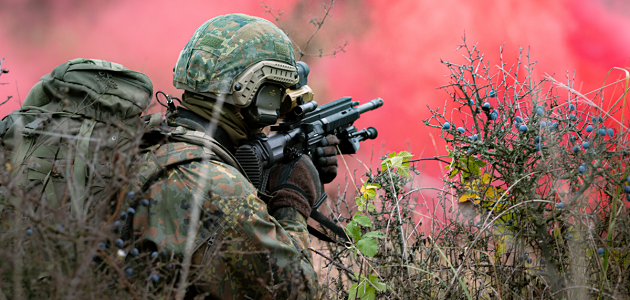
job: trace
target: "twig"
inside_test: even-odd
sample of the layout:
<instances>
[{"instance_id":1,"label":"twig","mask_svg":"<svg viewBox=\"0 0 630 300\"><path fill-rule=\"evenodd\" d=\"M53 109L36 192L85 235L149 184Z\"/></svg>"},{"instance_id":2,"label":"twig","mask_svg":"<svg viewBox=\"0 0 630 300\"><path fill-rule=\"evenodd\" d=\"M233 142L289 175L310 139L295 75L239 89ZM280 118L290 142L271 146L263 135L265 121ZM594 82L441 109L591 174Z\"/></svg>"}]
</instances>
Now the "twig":
<instances>
[{"instance_id":1,"label":"twig","mask_svg":"<svg viewBox=\"0 0 630 300\"><path fill-rule=\"evenodd\" d=\"M309 246L308 249L316 253L324 258L328 260L336 266L342 269L352 276L354 280L356 280L354 277L354 272L346 267L340 263L327 256L323 253L319 251L311 246Z\"/></svg>"}]
</instances>

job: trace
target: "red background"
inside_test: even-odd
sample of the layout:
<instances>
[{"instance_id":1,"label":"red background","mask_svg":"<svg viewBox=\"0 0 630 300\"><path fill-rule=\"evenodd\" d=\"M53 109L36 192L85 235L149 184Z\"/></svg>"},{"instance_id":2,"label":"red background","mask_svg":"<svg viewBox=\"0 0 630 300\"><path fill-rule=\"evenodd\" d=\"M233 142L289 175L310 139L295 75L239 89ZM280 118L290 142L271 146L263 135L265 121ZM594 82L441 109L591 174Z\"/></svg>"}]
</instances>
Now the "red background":
<instances>
[{"instance_id":1,"label":"red background","mask_svg":"<svg viewBox=\"0 0 630 300\"><path fill-rule=\"evenodd\" d=\"M627 66L630 55L630 2L626 0L478 0L474 1L452 0L366 0L337 1L331 15L309 46L306 52L318 54L320 47L325 55L347 40L346 53L339 53L333 57L305 57L311 68L310 83L320 104L345 96L351 96L362 103L380 96L386 101L383 108L367 114L357 123L358 127L375 126L380 131L377 141L363 143L359 157L367 162L374 153L374 163L381 154L391 151L410 150L419 158L443 153L443 143L431 141L437 132L423 125L422 120L428 116L427 104L433 108L444 105L447 94L436 88L446 83L447 68L441 64L440 59L462 62L461 53L454 51L465 35L468 42L479 46L494 67L498 62L499 46L505 45L504 57L513 60L518 54L519 47L530 48L532 59L538 61L536 76L555 73L561 81L567 71L577 71L576 85L584 93L600 86L610 68ZM98 58L120 63L129 68L145 72L153 80L154 88L172 94L179 94L172 85L172 70L179 53L194 31L201 23L217 15L240 12L274 20L256 0L209 1L135 0L117 1L39 0L0 0L0 57L6 58L1 67L11 72L0 77L0 82L9 83L0 87L0 102L10 95L15 97L0 108L1 117L19 107L19 102L38 79L58 64L77 57ZM264 3L273 7L273 12L284 11L279 23L302 48L314 29L308 22L314 16L323 16L322 1L270 0ZM421 184L425 186L440 186L438 162L427 162L421 166L425 172Z\"/></svg>"}]
</instances>

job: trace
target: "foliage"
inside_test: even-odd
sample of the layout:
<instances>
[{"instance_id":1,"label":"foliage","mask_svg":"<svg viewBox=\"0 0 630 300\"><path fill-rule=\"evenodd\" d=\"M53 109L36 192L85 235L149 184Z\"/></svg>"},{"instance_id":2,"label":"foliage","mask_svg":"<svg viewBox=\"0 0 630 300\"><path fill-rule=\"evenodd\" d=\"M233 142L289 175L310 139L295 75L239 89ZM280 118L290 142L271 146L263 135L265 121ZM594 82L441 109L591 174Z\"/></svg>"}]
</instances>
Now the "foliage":
<instances>
[{"instance_id":1,"label":"foliage","mask_svg":"<svg viewBox=\"0 0 630 300\"><path fill-rule=\"evenodd\" d=\"M446 155L432 158L411 160L412 155L405 151L386 155L375 174L370 170L362 177L354 203L346 200L348 189L338 193L330 217L347 223L345 227L353 245L324 245L332 258L356 273L339 273L331 277L332 264L325 265L321 281L324 299L360 298L365 299L473 299L572 299L576 298L625 299L630 295L630 216L627 203L630 199L629 154L626 95L630 80L627 70L622 69L622 77L587 96L574 89L572 78L567 74L567 83L561 83L550 75L536 81L533 74L536 65L521 51L514 66L503 61L503 48L498 66L488 62L476 47L470 47L465 43L458 49L464 52L464 63L443 62L450 72L450 83L442 87L452 99L453 109L431 109L432 115L424 124L439 130L446 145ZM431 188L414 186L414 162L425 160L443 161L447 159L444 188L439 190L437 203L429 203L419 191ZM358 245L372 232L382 234L376 253L364 252ZM373 279L385 284L383 289L369 283ZM422 221L428 219L432 222L422 230Z\"/></svg>"}]
</instances>

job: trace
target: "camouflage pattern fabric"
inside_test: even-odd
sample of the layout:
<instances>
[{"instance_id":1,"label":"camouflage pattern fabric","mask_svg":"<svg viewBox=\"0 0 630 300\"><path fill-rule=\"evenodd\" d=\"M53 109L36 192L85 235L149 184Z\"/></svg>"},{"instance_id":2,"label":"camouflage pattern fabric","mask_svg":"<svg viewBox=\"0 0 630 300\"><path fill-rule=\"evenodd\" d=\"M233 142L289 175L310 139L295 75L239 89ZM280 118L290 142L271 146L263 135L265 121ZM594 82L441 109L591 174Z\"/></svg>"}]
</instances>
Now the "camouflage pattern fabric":
<instances>
[{"instance_id":1,"label":"camouflage pattern fabric","mask_svg":"<svg viewBox=\"0 0 630 300\"><path fill-rule=\"evenodd\" d=\"M137 184L142 185L155 165L167 166L166 170L157 178L143 196L149 200L149 206L137 206L133 221L133 236L137 243L152 244L160 251L165 250L179 258L183 257L194 196L200 197L201 225L195 244L195 253L193 257L194 273L190 276L193 286L188 290L192 293L207 294L218 299L274 299L273 290L277 299L313 299L316 292L317 276L313 268L311 256L308 252L309 238L304 217L293 208L283 209L276 213L277 219L268 214L266 204L258 198L255 188L234 167L215 161L190 161L205 151L199 146L181 142L159 145L146 155L147 164L138 170Z\"/></svg>"},{"instance_id":2,"label":"camouflage pattern fabric","mask_svg":"<svg viewBox=\"0 0 630 300\"><path fill-rule=\"evenodd\" d=\"M202 24L195 32L180 54L174 73L173 80L174 85L201 93L230 94L234 79L250 66L264 60L275 60L295 66L295 57L292 45L289 38L283 32L270 22L264 19L241 14L232 14L216 17Z\"/></svg>"}]
</instances>

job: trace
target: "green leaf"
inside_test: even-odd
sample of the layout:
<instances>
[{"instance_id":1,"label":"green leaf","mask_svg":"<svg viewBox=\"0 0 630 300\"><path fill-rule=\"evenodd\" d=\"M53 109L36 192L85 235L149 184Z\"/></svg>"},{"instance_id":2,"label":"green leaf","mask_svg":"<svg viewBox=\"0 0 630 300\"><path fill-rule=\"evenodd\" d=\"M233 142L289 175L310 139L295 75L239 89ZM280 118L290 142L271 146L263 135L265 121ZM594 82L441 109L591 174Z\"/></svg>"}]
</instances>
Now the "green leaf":
<instances>
[{"instance_id":1,"label":"green leaf","mask_svg":"<svg viewBox=\"0 0 630 300\"><path fill-rule=\"evenodd\" d=\"M359 250L362 254L367 256L369 257L373 257L378 251L378 245L376 241L372 238L366 238L359 240L356 245Z\"/></svg>"},{"instance_id":2,"label":"green leaf","mask_svg":"<svg viewBox=\"0 0 630 300\"><path fill-rule=\"evenodd\" d=\"M398 168L402 165L403 159L402 157L397 156L392 158L391 159L391 163L390 168L394 169Z\"/></svg>"},{"instance_id":3,"label":"green leaf","mask_svg":"<svg viewBox=\"0 0 630 300\"><path fill-rule=\"evenodd\" d=\"M386 236L382 232L378 231L372 231L367 233L361 238L385 238Z\"/></svg>"},{"instance_id":4,"label":"green leaf","mask_svg":"<svg viewBox=\"0 0 630 300\"><path fill-rule=\"evenodd\" d=\"M374 284L378 290L378 291L382 291L383 292L387 290L387 287L385 283L378 282L374 282Z\"/></svg>"},{"instance_id":5,"label":"green leaf","mask_svg":"<svg viewBox=\"0 0 630 300\"><path fill-rule=\"evenodd\" d=\"M414 155L407 151L402 151L397 154L396 155L396 156L401 157L405 160L409 158L412 158Z\"/></svg>"},{"instance_id":6,"label":"green leaf","mask_svg":"<svg viewBox=\"0 0 630 300\"><path fill-rule=\"evenodd\" d=\"M376 276L370 274L369 277L369 281L375 286L378 291L386 291L387 287L385 283L382 283L377 280L380 279Z\"/></svg>"},{"instance_id":7,"label":"green leaf","mask_svg":"<svg viewBox=\"0 0 630 300\"><path fill-rule=\"evenodd\" d=\"M351 300L356 299L357 295L357 290L358 286L357 283L353 283L350 288L349 293L349 298L347 299Z\"/></svg>"},{"instance_id":8,"label":"green leaf","mask_svg":"<svg viewBox=\"0 0 630 300\"><path fill-rule=\"evenodd\" d=\"M411 177L411 175L408 167L403 165L398 168L398 172L403 176L409 178Z\"/></svg>"},{"instance_id":9,"label":"green leaf","mask_svg":"<svg viewBox=\"0 0 630 300\"><path fill-rule=\"evenodd\" d=\"M370 286L368 286L365 293L361 298L361 300L374 300L375 298L376 290L374 287Z\"/></svg>"},{"instance_id":10,"label":"green leaf","mask_svg":"<svg viewBox=\"0 0 630 300\"><path fill-rule=\"evenodd\" d=\"M372 203L368 203L367 205L367 209L369 212L377 210L376 209L376 208L374 204Z\"/></svg>"},{"instance_id":11,"label":"green leaf","mask_svg":"<svg viewBox=\"0 0 630 300\"><path fill-rule=\"evenodd\" d=\"M365 204L366 200L362 197L356 197L355 200L359 211L363 211Z\"/></svg>"},{"instance_id":12,"label":"green leaf","mask_svg":"<svg viewBox=\"0 0 630 300\"><path fill-rule=\"evenodd\" d=\"M357 212L353 218L353 221L355 221L359 224L365 227L371 227L372 225L372 223L368 216L364 215L362 215Z\"/></svg>"},{"instance_id":13,"label":"green leaf","mask_svg":"<svg viewBox=\"0 0 630 300\"><path fill-rule=\"evenodd\" d=\"M356 221L353 220L346 225L346 231L349 237L355 240L357 240L361 239L361 232L359 227Z\"/></svg>"}]
</instances>

